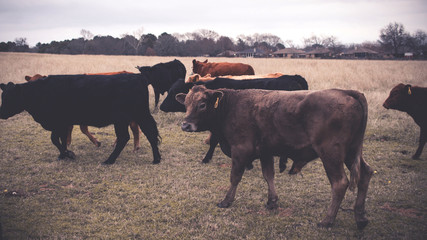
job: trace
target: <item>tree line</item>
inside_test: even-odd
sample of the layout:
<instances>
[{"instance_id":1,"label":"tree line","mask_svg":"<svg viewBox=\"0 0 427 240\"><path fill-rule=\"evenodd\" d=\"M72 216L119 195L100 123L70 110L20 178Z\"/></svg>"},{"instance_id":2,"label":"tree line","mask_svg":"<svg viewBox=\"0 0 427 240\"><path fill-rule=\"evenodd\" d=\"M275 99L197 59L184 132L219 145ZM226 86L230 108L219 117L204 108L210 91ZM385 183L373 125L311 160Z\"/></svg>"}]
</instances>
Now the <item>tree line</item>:
<instances>
[{"instance_id":1,"label":"tree line","mask_svg":"<svg viewBox=\"0 0 427 240\"><path fill-rule=\"evenodd\" d=\"M18 38L11 42L0 42L0 52L30 52L60 54L95 54L118 55L163 56L214 56L229 51L239 52L252 48L256 48L268 53L287 48L294 48L298 47L291 41L284 41L278 36L271 34L238 35L236 41L226 36L221 36L214 31L203 29L194 32L182 34L170 34L165 32L158 36L149 33L143 35L143 27L130 34L124 34L119 38L108 36L95 36L88 30L81 30L82 37L70 40L58 41L53 41L49 43L37 43L35 47L29 47L25 38ZM343 44L334 36L313 36L304 38L303 49L307 51L320 48L327 48L336 53L357 46L367 48L379 52L389 53L397 57L403 57L405 53L410 52L418 59L427 59L427 35L425 31L419 30L414 33L407 32L403 24L394 22L389 24L380 30L379 39L375 42L365 42L361 44Z\"/></svg>"}]
</instances>

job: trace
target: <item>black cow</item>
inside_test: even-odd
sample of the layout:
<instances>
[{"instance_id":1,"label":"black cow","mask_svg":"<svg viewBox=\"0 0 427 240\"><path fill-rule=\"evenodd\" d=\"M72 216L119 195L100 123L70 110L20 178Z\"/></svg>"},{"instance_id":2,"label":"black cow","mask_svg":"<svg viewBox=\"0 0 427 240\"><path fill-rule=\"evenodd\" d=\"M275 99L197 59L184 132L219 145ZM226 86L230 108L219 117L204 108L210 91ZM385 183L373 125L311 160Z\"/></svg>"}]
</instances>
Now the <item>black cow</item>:
<instances>
[{"instance_id":1,"label":"black cow","mask_svg":"<svg viewBox=\"0 0 427 240\"><path fill-rule=\"evenodd\" d=\"M148 84L151 84L154 90L155 96L155 108L156 110L158 105L160 94L164 95L163 94L168 91L174 82L181 78L185 78L186 74L186 69L184 65L179 60L175 59L175 60L169 62L163 63L159 63L153 66L146 66L142 67L138 66L137 67L142 74L148 78Z\"/></svg>"},{"instance_id":2,"label":"black cow","mask_svg":"<svg viewBox=\"0 0 427 240\"><path fill-rule=\"evenodd\" d=\"M180 93L187 93L195 85L203 85L209 89L217 89L221 88L234 89L255 89L278 90L285 90L289 91L300 90L308 90L308 85L306 80L299 75L284 75L277 78L268 78L245 80L236 80L225 78L216 78L211 81L191 83L184 83L184 79L181 79L175 82L170 89L168 95L162 103L160 107L161 110L167 112L185 112L185 106L176 100L175 96ZM215 149L218 143L218 140L215 134L211 134L210 141L210 147L202 162L207 163L211 160ZM285 170L287 161L285 157L281 157L280 162L280 173ZM252 165L247 165L248 169L252 168Z\"/></svg>"},{"instance_id":3,"label":"black cow","mask_svg":"<svg viewBox=\"0 0 427 240\"><path fill-rule=\"evenodd\" d=\"M104 164L113 164L120 153L130 138L128 130L129 121L134 120L138 124L150 143L152 148L154 158L153 163L159 163L161 158L158 148L160 138L156 123L149 111L149 97L147 79L140 74L122 74L120 75L51 75L43 79L22 84L15 84L10 82L6 85L1 83L0 87L3 91L2 96L2 104L0 108L0 119L6 119L20 113L25 110L45 129L51 132L51 142L61 151L58 159L75 158L75 154L67 149L67 134L69 126L76 125L83 125L103 127L114 123L117 139L117 143L114 150Z\"/></svg>"}]
</instances>

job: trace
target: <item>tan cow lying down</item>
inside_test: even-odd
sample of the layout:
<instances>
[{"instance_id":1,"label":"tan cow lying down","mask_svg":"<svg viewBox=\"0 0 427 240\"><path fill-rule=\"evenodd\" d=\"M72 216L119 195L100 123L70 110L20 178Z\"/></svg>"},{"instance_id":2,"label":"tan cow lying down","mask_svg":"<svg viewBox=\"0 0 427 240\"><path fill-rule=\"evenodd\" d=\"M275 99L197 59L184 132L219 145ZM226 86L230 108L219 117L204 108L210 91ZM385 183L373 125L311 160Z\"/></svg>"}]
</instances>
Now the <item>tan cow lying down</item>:
<instances>
[{"instance_id":1,"label":"tan cow lying down","mask_svg":"<svg viewBox=\"0 0 427 240\"><path fill-rule=\"evenodd\" d=\"M259 75L250 75L232 76L234 75L217 76L220 78L225 78L237 80L248 80L252 79L269 78L277 78L284 75L283 73L269 73L271 74ZM198 74L194 74L190 76L189 76L185 83L192 83L202 81L208 81L213 80L217 77L212 77L211 74L208 74L204 76L203 77Z\"/></svg>"},{"instance_id":2,"label":"tan cow lying down","mask_svg":"<svg viewBox=\"0 0 427 240\"><path fill-rule=\"evenodd\" d=\"M139 128L136 122L132 121L131 121L129 125L132 131L134 138L134 151L136 151L140 149L139 136ZM89 132L88 127L89 126L84 125L80 125L80 129L82 133L86 135L89 139L95 146L99 147L101 146L101 142L100 142ZM121 72L117 72L95 73L85 73L85 75L114 75L119 74L130 73L132 72L123 71L119 71ZM33 76L25 76L25 80L29 82L38 80L38 79L46 77L39 74L37 74ZM70 126L68 130L67 141L67 142L68 147L71 143L73 126Z\"/></svg>"}]
</instances>

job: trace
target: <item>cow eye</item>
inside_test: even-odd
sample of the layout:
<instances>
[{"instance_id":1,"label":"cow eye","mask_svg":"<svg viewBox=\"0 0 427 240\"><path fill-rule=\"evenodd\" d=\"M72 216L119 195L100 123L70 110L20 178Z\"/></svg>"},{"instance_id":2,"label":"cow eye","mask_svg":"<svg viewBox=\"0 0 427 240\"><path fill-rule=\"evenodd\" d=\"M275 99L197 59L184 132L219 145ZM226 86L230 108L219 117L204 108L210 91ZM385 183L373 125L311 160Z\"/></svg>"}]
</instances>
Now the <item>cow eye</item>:
<instances>
[{"instance_id":1,"label":"cow eye","mask_svg":"<svg viewBox=\"0 0 427 240\"><path fill-rule=\"evenodd\" d=\"M200 102L199 109L199 110L203 110L206 109L206 103L202 102L201 104Z\"/></svg>"}]
</instances>

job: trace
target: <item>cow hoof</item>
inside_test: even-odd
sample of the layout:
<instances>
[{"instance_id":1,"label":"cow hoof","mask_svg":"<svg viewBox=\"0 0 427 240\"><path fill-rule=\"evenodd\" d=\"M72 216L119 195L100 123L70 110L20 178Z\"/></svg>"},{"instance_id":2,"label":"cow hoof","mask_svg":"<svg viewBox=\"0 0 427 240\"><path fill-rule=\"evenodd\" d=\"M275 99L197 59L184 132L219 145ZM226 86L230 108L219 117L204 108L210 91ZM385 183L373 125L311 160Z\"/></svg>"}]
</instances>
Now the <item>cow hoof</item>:
<instances>
[{"instance_id":1,"label":"cow hoof","mask_svg":"<svg viewBox=\"0 0 427 240\"><path fill-rule=\"evenodd\" d=\"M156 160L153 160L152 164L159 164L160 163L160 159Z\"/></svg>"},{"instance_id":2,"label":"cow hoof","mask_svg":"<svg viewBox=\"0 0 427 240\"><path fill-rule=\"evenodd\" d=\"M365 219L364 220L358 221L356 222L358 230L362 230L368 225L369 221L370 220Z\"/></svg>"},{"instance_id":3,"label":"cow hoof","mask_svg":"<svg viewBox=\"0 0 427 240\"><path fill-rule=\"evenodd\" d=\"M266 207L268 210L273 210L278 208L278 206L277 202L269 202L271 201L267 202Z\"/></svg>"},{"instance_id":4,"label":"cow hoof","mask_svg":"<svg viewBox=\"0 0 427 240\"><path fill-rule=\"evenodd\" d=\"M75 159L76 158L76 154L75 156L74 152L67 150L65 153L66 157L71 159Z\"/></svg>"},{"instance_id":5,"label":"cow hoof","mask_svg":"<svg viewBox=\"0 0 427 240\"><path fill-rule=\"evenodd\" d=\"M101 147L101 142L97 142L96 145L96 147L99 147L97 148Z\"/></svg>"},{"instance_id":6,"label":"cow hoof","mask_svg":"<svg viewBox=\"0 0 427 240\"><path fill-rule=\"evenodd\" d=\"M231 206L231 203L229 202L223 201L219 203L216 205L220 208L227 208Z\"/></svg>"},{"instance_id":7,"label":"cow hoof","mask_svg":"<svg viewBox=\"0 0 427 240\"><path fill-rule=\"evenodd\" d=\"M210 162L211 159L208 159L206 158L202 160L202 163L206 164Z\"/></svg>"},{"instance_id":8,"label":"cow hoof","mask_svg":"<svg viewBox=\"0 0 427 240\"><path fill-rule=\"evenodd\" d=\"M318 222L317 226L323 228L328 228L332 227L332 223L330 222L323 222L323 221L319 223Z\"/></svg>"},{"instance_id":9,"label":"cow hoof","mask_svg":"<svg viewBox=\"0 0 427 240\"><path fill-rule=\"evenodd\" d=\"M102 163L100 164L105 165L110 165L114 164L115 161L107 161L109 160L105 161Z\"/></svg>"},{"instance_id":10,"label":"cow hoof","mask_svg":"<svg viewBox=\"0 0 427 240\"><path fill-rule=\"evenodd\" d=\"M413 155L412 158L414 160L419 160L420 159L420 155Z\"/></svg>"}]
</instances>

